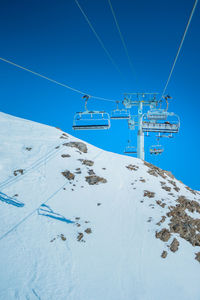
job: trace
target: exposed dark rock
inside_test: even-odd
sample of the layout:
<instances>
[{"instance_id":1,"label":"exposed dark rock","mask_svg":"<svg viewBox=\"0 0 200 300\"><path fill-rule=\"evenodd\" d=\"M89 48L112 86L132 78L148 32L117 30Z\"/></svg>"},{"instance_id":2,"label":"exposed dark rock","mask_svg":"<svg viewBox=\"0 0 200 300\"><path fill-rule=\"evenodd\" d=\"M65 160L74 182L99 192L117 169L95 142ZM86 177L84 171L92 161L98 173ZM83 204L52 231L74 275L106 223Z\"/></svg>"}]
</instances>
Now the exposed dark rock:
<instances>
[{"instance_id":1,"label":"exposed dark rock","mask_svg":"<svg viewBox=\"0 0 200 300\"><path fill-rule=\"evenodd\" d=\"M91 176L86 176L85 178L89 185L95 185L99 183L107 183L107 180L104 178L94 175L89 175Z\"/></svg>"},{"instance_id":2,"label":"exposed dark rock","mask_svg":"<svg viewBox=\"0 0 200 300\"><path fill-rule=\"evenodd\" d=\"M82 235L84 234L79 232L77 238L78 241L81 241L84 235Z\"/></svg>"},{"instance_id":3,"label":"exposed dark rock","mask_svg":"<svg viewBox=\"0 0 200 300\"><path fill-rule=\"evenodd\" d=\"M84 231L88 234L91 234L92 232L91 228L88 228Z\"/></svg>"},{"instance_id":4,"label":"exposed dark rock","mask_svg":"<svg viewBox=\"0 0 200 300\"><path fill-rule=\"evenodd\" d=\"M166 258L168 253L166 252L168 251L163 251L161 255L162 258Z\"/></svg>"},{"instance_id":5,"label":"exposed dark rock","mask_svg":"<svg viewBox=\"0 0 200 300\"><path fill-rule=\"evenodd\" d=\"M16 171L15 169L13 173L15 177L16 176L20 174L23 175L24 173L24 169L17 169Z\"/></svg>"},{"instance_id":6,"label":"exposed dark rock","mask_svg":"<svg viewBox=\"0 0 200 300\"><path fill-rule=\"evenodd\" d=\"M61 148L60 147L60 146L56 146L55 149Z\"/></svg>"},{"instance_id":7,"label":"exposed dark rock","mask_svg":"<svg viewBox=\"0 0 200 300\"><path fill-rule=\"evenodd\" d=\"M178 250L179 244L178 240L175 238L174 238L170 246L170 250L173 252L176 252Z\"/></svg>"},{"instance_id":8,"label":"exposed dark rock","mask_svg":"<svg viewBox=\"0 0 200 300\"><path fill-rule=\"evenodd\" d=\"M147 181L143 178L140 178L140 181L144 183Z\"/></svg>"},{"instance_id":9,"label":"exposed dark rock","mask_svg":"<svg viewBox=\"0 0 200 300\"><path fill-rule=\"evenodd\" d=\"M144 165L148 167L150 169L147 172L151 175L156 177L160 176L164 179L168 178L167 177L167 176L173 179L174 179L174 177L172 173L168 171L163 170L145 161L144 160Z\"/></svg>"},{"instance_id":10,"label":"exposed dark rock","mask_svg":"<svg viewBox=\"0 0 200 300\"><path fill-rule=\"evenodd\" d=\"M168 241L171 236L170 231L168 229L164 228L159 232L156 232L156 238L158 238L163 241L166 242Z\"/></svg>"},{"instance_id":11,"label":"exposed dark rock","mask_svg":"<svg viewBox=\"0 0 200 300\"><path fill-rule=\"evenodd\" d=\"M66 170L62 172L62 175L69 180L74 180L75 176L74 174L67 170Z\"/></svg>"},{"instance_id":12,"label":"exposed dark rock","mask_svg":"<svg viewBox=\"0 0 200 300\"><path fill-rule=\"evenodd\" d=\"M170 187L163 185L162 188L163 189L169 192L171 191L171 187Z\"/></svg>"},{"instance_id":13,"label":"exposed dark rock","mask_svg":"<svg viewBox=\"0 0 200 300\"><path fill-rule=\"evenodd\" d=\"M163 223L164 223L166 219L166 216L162 216L161 220L156 224L156 225L160 226L162 222Z\"/></svg>"},{"instance_id":14,"label":"exposed dark rock","mask_svg":"<svg viewBox=\"0 0 200 300\"><path fill-rule=\"evenodd\" d=\"M200 262L200 252L195 253L196 257L195 255L195 259L199 262Z\"/></svg>"},{"instance_id":15,"label":"exposed dark rock","mask_svg":"<svg viewBox=\"0 0 200 300\"><path fill-rule=\"evenodd\" d=\"M68 135L64 133L63 133L61 137L60 135L60 139L68 139Z\"/></svg>"},{"instance_id":16,"label":"exposed dark rock","mask_svg":"<svg viewBox=\"0 0 200 300\"><path fill-rule=\"evenodd\" d=\"M60 236L63 241L66 241L66 237L62 234Z\"/></svg>"},{"instance_id":17,"label":"exposed dark rock","mask_svg":"<svg viewBox=\"0 0 200 300\"><path fill-rule=\"evenodd\" d=\"M32 147L27 147L25 148L27 151L31 151L32 149Z\"/></svg>"},{"instance_id":18,"label":"exposed dark rock","mask_svg":"<svg viewBox=\"0 0 200 300\"><path fill-rule=\"evenodd\" d=\"M94 162L90 160L80 159L78 160L81 161L83 165L89 166L93 166L94 164Z\"/></svg>"},{"instance_id":19,"label":"exposed dark rock","mask_svg":"<svg viewBox=\"0 0 200 300\"><path fill-rule=\"evenodd\" d=\"M88 172L89 175L96 175L95 172L91 169L89 169Z\"/></svg>"},{"instance_id":20,"label":"exposed dark rock","mask_svg":"<svg viewBox=\"0 0 200 300\"><path fill-rule=\"evenodd\" d=\"M84 153L87 153L88 150L87 149L86 143L85 145L83 142L68 142L70 143L65 143L63 144L64 146L77 148L78 150Z\"/></svg>"},{"instance_id":21,"label":"exposed dark rock","mask_svg":"<svg viewBox=\"0 0 200 300\"><path fill-rule=\"evenodd\" d=\"M126 168L132 171L137 171L139 167L135 165L129 164L131 165L126 166Z\"/></svg>"},{"instance_id":22,"label":"exposed dark rock","mask_svg":"<svg viewBox=\"0 0 200 300\"><path fill-rule=\"evenodd\" d=\"M97 206L100 206L101 204L102 203L97 203Z\"/></svg>"},{"instance_id":23,"label":"exposed dark rock","mask_svg":"<svg viewBox=\"0 0 200 300\"><path fill-rule=\"evenodd\" d=\"M167 205L159 200L157 200L156 203L163 208Z\"/></svg>"},{"instance_id":24,"label":"exposed dark rock","mask_svg":"<svg viewBox=\"0 0 200 300\"><path fill-rule=\"evenodd\" d=\"M148 197L151 198L155 197L155 193L153 192L147 191L149 190L144 190L144 197Z\"/></svg>"},{"instance_id":25,"label":"exposed dark rock","mask_svg":"<svg viewBox=\"0 0 200 300\"><path fill-rule=\"evenodd\" d=\"M68 154L62 154L61 157L63 158L67 158L72 157Z\"/></svg>"}]
</instances>

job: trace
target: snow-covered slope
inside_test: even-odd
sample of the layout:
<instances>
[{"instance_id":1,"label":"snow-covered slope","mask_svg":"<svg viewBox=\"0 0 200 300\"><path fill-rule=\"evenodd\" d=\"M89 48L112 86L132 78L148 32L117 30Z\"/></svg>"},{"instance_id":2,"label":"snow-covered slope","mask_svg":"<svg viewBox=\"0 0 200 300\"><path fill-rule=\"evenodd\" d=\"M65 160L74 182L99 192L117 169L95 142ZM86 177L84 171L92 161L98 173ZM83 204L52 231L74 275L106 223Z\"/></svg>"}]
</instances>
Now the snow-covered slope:
<instances>
[{"instance_id":1,"label":"snow-covered slope","mask_svg":"<svg viewBox=\"0 0 200 300\"><path fill-rule=\"evenodd\" d=\"M174 178L172 174L161 170L141 160L104 151L77 139L57 129L0 113L0 262L0 300L20 299L65 300L137 300L200 299L200 288L199 284L200 268L200 206L199 193L192 190Z\"/></svg>"}]
</instances>

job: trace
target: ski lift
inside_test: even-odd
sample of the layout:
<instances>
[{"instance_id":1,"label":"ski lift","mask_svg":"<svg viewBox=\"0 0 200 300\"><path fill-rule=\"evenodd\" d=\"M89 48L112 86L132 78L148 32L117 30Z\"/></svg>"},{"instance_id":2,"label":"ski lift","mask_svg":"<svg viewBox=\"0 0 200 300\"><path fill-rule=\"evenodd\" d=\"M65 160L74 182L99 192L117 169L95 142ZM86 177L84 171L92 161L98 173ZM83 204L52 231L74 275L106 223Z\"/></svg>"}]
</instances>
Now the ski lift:
<instances>
[{"instance_id":1,"label":"ski lift","mask_svg":"<svg viewBox=\"0 0 200 300\"><path fill-rule=\"evenodd\" d=\"M167 121L163 120L149 120L147 114L145 114L147 113L143 114L142 124L142 128L143 132L153 132L168 133L172 134L173 133L177 133L179 132L180 124L180 120L178 116L173 113L168 113L168 116Z\"/></svg>"},{"instance_id":2,"label":"ski lift","mask_svg":"<svg viewBox=\"0 0 200 300\"><path fill-rule=\"evenodd\" d=\"M166 120L168 115L167 111L163 109L152 109L147 112L147 116L148 120Z\"/></svg>"},{"instance_id":3,"label":"ski lift","mask_svg":"<svg viewBox=\"0 0 200 300\"><path fill-rule=\"evenodd\" d=\"M125 148L124 153L127 154L136 154L137 152L137 151L136 147L131 145L131 141L129 140L128 139L128 144Z\"/></svg>"},{"instance_id":4,"label":"ski lift","mask_svg":"<svg viewBox=\"0 0 200 300\"><path fill-rule=\"evenodd\" d=\"M130 111L126 109L119 109L119 105L120 101L116 101L117 106L118 107L111 112L111 116L110 118L114 120L127 119L131 118L130 117Z\"/></svg>"},{"instance_id":5,"label":"ski lift","mask_svg":"<svg viewBox=\"0 0 200 300\"><path fill-rule=\"evenodd\" d=\"M104 111L89 111L87 108L87 102L89 98L89 96L87 95L85 95L81 98L85 99L85 111L81 112L77 112L74 117L73 124L73 126L72 126L74 130L102 130L109 129L110 127L110 117L108 113Z\"/></svg>"},{"instance_id":6,"label":"ski lift","mask_svg":"<svg viewBox=\"0 0 200 300\"><path fill-rule=\"evenodd\" d=\"M158 144L156 145L152 145L149 150L150 150L150 154L153 155L159 155L163 153L164 149L164 147L162 145Z\"/></svg>"}]
</instances>

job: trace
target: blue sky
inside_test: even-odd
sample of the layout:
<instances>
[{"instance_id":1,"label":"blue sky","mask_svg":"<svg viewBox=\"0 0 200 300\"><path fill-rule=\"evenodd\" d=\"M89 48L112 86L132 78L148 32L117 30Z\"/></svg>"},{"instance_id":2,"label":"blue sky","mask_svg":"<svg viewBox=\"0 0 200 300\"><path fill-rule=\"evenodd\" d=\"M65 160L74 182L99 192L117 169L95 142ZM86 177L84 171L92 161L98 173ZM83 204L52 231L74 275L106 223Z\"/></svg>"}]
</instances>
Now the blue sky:
<instances>
[{"instance_id":1,"label":"blue sky","mask_svg":"<svg viewBox=\"0 0 200 300\"><path fill-rule=\"evenodd\" d=\"M118 66L122 74L116 71L89 27L74 0L51 1L47 0L11 1L1 1L0 20L1 44L0 56L43 74L56 80L93 95L114 99L123 99L123 92L161 92L164 86L168 76L194 2L193 0L151 0L134 0L112 0L112 4L128 49L134 69L134 74L132 73L114 22L107 0L79 0L80 4ZM74 113L83 109L83 102L80 95L0 61L1 99L1 111L21 117L61 128L65 131L104 149L122 154L128 138L128 129L126 121L113 121L110 131L73 132L72 127ZM149 144L155 144L155 139L146 139L146 160L164 169L169 170L180 180L195 189L199 189L199 170L200 166L199 149L199 124L200 42L200 5L198 5L169 85L167 91L173 98L169 108L181 117L181 126L180 133L173 139L163 141L165 151L162 156L152 158L148 153ZM113 103L91 100L90 109L111 111L114 107ZM133 142L136 142L136 136L133 131Z\"/></svg>"}]
</instances>

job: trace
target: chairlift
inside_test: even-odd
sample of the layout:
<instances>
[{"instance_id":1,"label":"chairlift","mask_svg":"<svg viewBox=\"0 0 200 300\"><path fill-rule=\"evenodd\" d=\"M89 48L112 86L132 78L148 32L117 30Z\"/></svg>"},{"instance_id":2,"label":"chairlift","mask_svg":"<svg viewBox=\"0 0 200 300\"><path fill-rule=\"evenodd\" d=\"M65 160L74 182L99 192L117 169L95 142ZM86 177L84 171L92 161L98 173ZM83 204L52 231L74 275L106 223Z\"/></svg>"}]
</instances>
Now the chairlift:
<instances>
[{"instance_id":1,"label":"chairlift","mask_svg":"<svg viewBox=\"0 0 200 300\"><path fill-rule=\"evenodd\" d=\"M125 148L124 153L127 154L137 154L137 148L136 147L131 145L131 141L129 140L128 139L128 144Z\"/></svg>"},{"instance_id":2,"label":"chairlift","mask_svg":"<svg viewBox=\"0 0 200 300\"><path fill-rule=\"evenodd\" d=\"M119 109L119 105L120 101L116 101L117 107L117 108L112 111L111 114L110 118L114 120L127 119L131 118L130 117L130 111L126 109Z\"/></svg>"},{"instance_id":3,"label":"chairlift","mask_svg":"<svg viewBox=\"0 0 200 300\"><path fill-rule=\"evenodd\" d=\"M148 120L166 120L168 115L167 111L163 109L151 109L147 112L147 116Z\"/></svg>"},{"instance_id":4,"label":"chairlift","mask_svg":"<svg viewBox=\"0 0 200 300\"><path fill-rule=\"evenodd\" d=\"M87 108L87 102L90 96L86 95L82 97L85 101L85 111L81 112L77 112L74 117L73 124L72 128L75 130L102 130L109 129L110 127L110 117L108 113L104 111L89 111Z\"/></svg>"},{"instance_id":5,"label":"chairlift","mask_svg":"<svg viewBox=\"0 0 200 300\"><path fill-rule=\"evenodd\" d=\"M168 116L167 121L163 120L149 120L147 114L145 114L147 113L143 114L142 124L142 128L143 132L153 132L168 133L170 134L179 132L180 124L180 120L178 116L173 113L168 113Z\"/></svg>"},{"instance_id":6,"label":"chairlift","mask_svg":"<svg viewBox=\"0 0 200 300\"><path fill-rule=\"evenodd\" d=\"M164 147L162 145L158 144L156 145L152 145L149 150L151 155L159 155L163 153L164 149Z\"/></svg>"}]
</instances>

